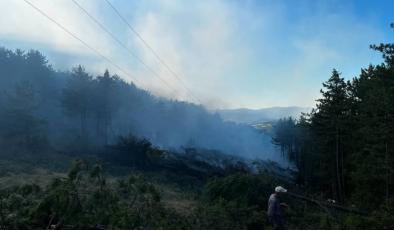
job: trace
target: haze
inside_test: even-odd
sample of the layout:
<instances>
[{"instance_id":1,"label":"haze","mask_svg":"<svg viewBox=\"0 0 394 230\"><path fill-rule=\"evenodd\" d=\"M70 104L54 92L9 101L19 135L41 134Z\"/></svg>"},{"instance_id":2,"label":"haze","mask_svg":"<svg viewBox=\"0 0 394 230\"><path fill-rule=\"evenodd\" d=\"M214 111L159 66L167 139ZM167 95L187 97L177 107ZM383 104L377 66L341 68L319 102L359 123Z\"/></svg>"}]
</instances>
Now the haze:
<instances>
[{"instance_id":1,"label":"haze","mask_svg":"<svg viewBox=\"0 0 394 230\"><path fill-rule=\"evenodd\" d=\"M277 106L290 106L313 107L323 81L329 77L332 69L336 68L348 77L358 75L360 66L366 66L373 60L378 60L379 55L368 49L368 45L388 41L392 35L386 28L390 15L394 15L392 1L378 1L373 4L366 4L362 1L299 1L292 3L288 1L219 1L147 0L149 1L110 1L149 45L203 103L209 109L249 108L254 109ZM4 20L0 21L0 44L10 49L20 48L25 50L36 49L46 55L55 69L65 70L79 64L84 65L88 71L95 75L101 73L107 68L130 83L132 79L114 67L50 21L23 1L0 0L0 12ZM67 29L154 91L168 98L184 100L141 64L70 0L50 1L31 0L32 3ZM79 4L187 100L194 103L199 103L196 99L166 68L116 14L105 1L77 0Z\"/></svg>"}]
</instances>

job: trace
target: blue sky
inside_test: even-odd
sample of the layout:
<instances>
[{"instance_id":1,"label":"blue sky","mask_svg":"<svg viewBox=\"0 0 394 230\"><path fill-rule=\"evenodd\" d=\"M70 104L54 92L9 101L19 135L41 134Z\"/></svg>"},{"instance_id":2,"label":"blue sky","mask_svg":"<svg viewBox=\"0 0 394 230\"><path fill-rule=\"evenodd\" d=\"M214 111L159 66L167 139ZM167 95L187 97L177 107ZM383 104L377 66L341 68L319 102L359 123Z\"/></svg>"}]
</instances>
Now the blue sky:
<instances>
[{"instance_id":1,"label":"blue sky","mask_svg":"<svg viewBox=\"0 0 394 230\"><path fill-rule=\"evenodd\" d=\"M329 78L333 68L338 69L346 80L359 74L361 68L367 67L370 63L377 64L381 62L380 54L369 49L369 44L394 42L394 31L389 28L389 24L394 21L394 1L388 0L367 1L363 0L319 0L278 1L270 0L148 0L141 1L112 0L110 1L153 49L201 101L208 109L225 108L250 108L254 109L277 106L290 106L313 107L318 96L322 83ZM0 0L0 45L10 49L38 49L48 57L54 68L64 70L79 64L84 65L88 71L95 75L102 73L107 67L112 74L116 73L128 81L133 80L121 72L91 51L36 11L23 1ZM165 97L175 99L182 99L118 44L70 0L45 1L41 0L29 0L29 1L152 90ZM171 74L116 14L104 0L75 0L81 5L161 77L190 102L197 102L187 89Z\"/></svg>"}]
</instances>

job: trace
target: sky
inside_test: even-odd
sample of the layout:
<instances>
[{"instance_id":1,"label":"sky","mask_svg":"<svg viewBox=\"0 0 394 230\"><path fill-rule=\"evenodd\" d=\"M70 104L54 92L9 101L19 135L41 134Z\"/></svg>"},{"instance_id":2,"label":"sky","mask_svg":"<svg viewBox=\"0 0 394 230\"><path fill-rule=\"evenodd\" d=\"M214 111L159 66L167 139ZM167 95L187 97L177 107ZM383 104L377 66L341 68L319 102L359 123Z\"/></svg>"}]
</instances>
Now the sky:
<instances>
[{"instance_id":1,"label":"sky","mask_svg":"<svg viewBox=\"0 0 394 230\"><path fill-rule=\"evenodd\" d=\"M394 0L384 0L369 1L363 0L296 0L143 0L108 0L152 49L177 76L183 84L170 72L116 13L105 0L74 0L80 5L151 69L174 89L168 86L111 37L71 0L27 0L127 73L121 71L85 46L22 0L0 0L0 45L9 49L38 50L45 55L56 70L66 70L80 64L95 76L103 73L107 67L111 74L117 74L128 82L133 81L137 86L151 91L163 97L200 104L190 91L194 93L207 109L224 109L245 108L256 109L279 106L315 107L323 82L329 79L334 68L341 72L344 79L352 79L371 63L378 64L382 62L381 55L369 49L369 44L394 43L394 31L389 26L394 20Z\"/></svg>"}]
</instances>

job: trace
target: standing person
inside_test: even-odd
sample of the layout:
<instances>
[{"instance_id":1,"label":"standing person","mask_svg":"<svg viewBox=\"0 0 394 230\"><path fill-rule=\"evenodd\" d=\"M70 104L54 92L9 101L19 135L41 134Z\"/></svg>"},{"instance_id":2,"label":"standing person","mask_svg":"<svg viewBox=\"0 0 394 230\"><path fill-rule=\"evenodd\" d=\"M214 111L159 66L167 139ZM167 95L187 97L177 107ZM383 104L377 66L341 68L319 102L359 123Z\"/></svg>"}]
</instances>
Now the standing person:
<instances>
[{"instance_id":1,"label":"standing person","mask_svg":"<svg viewBox=\"0 0 394 230\"><path fill-rule=\"evenodd\" d=\"M273 194L269 197L268 206L268 215L270 219L270 221L273 225L275 230L276 229L281 230L286 230L285 226L281 217L280 205L285 207L288 206L284 203L280 203L280 199L284 193L288 192L287 191L287 190L280 186L279 186L275 188L275 193Z\"/></svg>"}]
</instances>

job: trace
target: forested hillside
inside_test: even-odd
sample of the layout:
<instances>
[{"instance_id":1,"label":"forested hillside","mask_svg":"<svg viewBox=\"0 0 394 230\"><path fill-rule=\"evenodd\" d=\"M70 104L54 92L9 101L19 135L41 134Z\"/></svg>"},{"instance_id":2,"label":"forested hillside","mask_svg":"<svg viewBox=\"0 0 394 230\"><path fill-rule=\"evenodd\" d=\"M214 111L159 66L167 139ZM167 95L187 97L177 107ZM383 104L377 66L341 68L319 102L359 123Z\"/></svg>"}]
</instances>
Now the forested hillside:
<instances>
[{"instance_id":1,"label":"forested hillside","mask_svg":"<svg viewBox=\"0 0 394 230\"><path fill-rule=\"evenodd\" d=\"M40 138L47 137L60 148L69 151L86 151L90 146L112 144L116 142L119 136L125 136L132 135L149 139L154 145L166 149L177 149L181 146L196 148L217 149L225 153L253 158L257 157L265 159L272 157L273 149L268 136L263 136L257 131L251 127L223 121L218 114L209 114L203 106L156 97L144 90L138 88L132 83L127 83L118 76L112 75L106 70L99 76L93 76L87 72L83 66L72 67L71 71L55 71L43 54L35 50L31 50L27 52L20 50L12 51L2 47L0 51L0 70L1 74L0 83L0 130L2 140L8 142L18 142L22 140L24 144L31 145L38 142Z\"/></svg>"}]
</instances>

